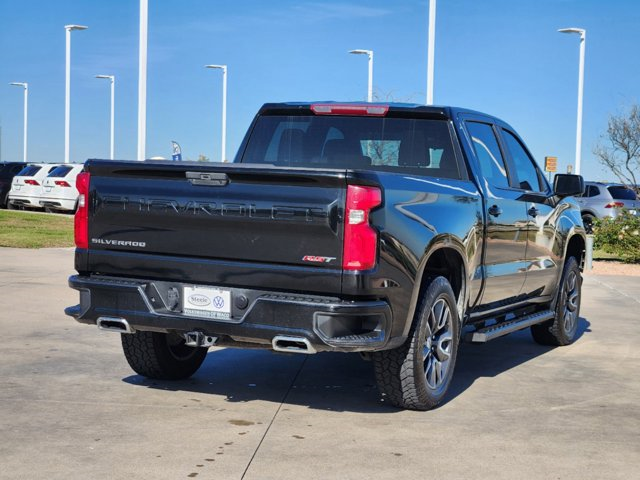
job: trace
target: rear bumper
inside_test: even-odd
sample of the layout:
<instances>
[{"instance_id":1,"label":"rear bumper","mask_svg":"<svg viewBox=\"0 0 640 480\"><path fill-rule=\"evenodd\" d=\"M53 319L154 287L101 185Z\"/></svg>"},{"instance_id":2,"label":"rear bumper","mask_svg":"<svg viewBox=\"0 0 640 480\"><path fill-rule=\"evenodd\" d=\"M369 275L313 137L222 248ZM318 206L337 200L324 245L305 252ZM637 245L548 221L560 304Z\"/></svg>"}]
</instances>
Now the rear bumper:
<instances>
[{"instance_id":1,"label":"rear bumper","mask_svg":"<svg viewBox=\"0 0 640 480\"><path fill-rule=\"evenodd\" d=\"M8 197L7 203L17 206L25 206L35 208L43 208L39 204L39 197L25 196L10 194Z\"/></svg>"},{"instance_id":2,"label":"rear bumper","mask_svg":"<svg viewBox=\"0 0 640 480\"><path fill-rule=\"evenodd\" d=\"M76 205L76 201L74 200L62 198L40 198L39 203L40 206L46 208L50 208L58 210L67 210L71 211L75 210Z\"/></svg>"},{"instance_id":3,"label":"rear bumper","mask_svg":"<svg viewBox=\"0 0 640 480\"><path fill-rule=\"evenodd\" d=\"M133 329L154 331L183 333L197 331L207 335L244 343L260 344L269 347L274 337L285 336L305 338L316 351L374 351L397 347L405 338L391 338L392 312L388 303L381 300L347 301L334 297L294 294L235 288L225 288L231 291L231 318L223 320L194 316L182 313L182 299L175 301L175 292L181 292L185 284L113 277L76 275L69 278L69 285L80 292L80 304L66 309L65 313L73 317L80 323L93 324L101 317L113 317L124 318Z\"/></svg>"}]
</instances>

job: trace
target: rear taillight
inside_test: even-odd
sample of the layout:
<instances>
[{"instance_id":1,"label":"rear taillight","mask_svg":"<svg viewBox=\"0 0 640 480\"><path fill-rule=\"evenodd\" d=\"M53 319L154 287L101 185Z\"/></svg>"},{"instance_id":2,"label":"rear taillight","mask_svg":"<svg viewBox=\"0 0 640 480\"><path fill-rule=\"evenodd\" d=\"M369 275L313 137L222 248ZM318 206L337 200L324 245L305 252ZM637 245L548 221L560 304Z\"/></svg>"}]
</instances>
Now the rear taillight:
<instances>
[{"instance_id":1,"label":"rear taillight","mask_svg":"<svg viewBox=\"0 0 640 480\"><path fill-rule=\"evenodd\" d=\"M620 208L624 207L624 203L622 202L610 202L603 207L606 208Z\"/></svg>"},{"instance_id":2,"label":"rear taillight","mask_svg":"<svg viewBox=\"0 0 640 480\"><path fill-rule=\"evenodd\" d=\"M77 208L74 221L74 234L76 247L86 249L88 248L88 210L89 196L90 174L87 172L82 172L78 174L76 182L76 187L79 193L77 204Z\"/></svg>"},{"instance_id":3,"label":"rear taillight","mask_svg":"<svg viewBox=\"0 0 640 480\"><path fill-rule=\"evenodd\" d=\"M384 116L388 113L389 107L388 105L371 105L349 104L313 104L311 107L312 112L317 115L343 115L366 116Z\"/></svg>"},{"instance_id":4,"label":"rear taillight","mask_svg":"<svg viewBox=\"0 0 640 480\"><path fill-rule=\"evenodd\" d=\"M373 268L377 261L377 232L369 223L369 215L371 210L382 203L381 192L379 188L363 186L349 185L347 191L345 214L344 243L343 254L343 270L367 270Z\"/></svg>"},{"instance_id":5,"label":"rear taillight","mask_svg":"<svg viewBox=\"0 0 640 480\"><path fill-rule=\"evenodd\" d=\"M63 180L57 180L53 183L55 183L55 185L63 187L71 187L71 185L67 182Z\"/></svg>"},{"instance_id":6,"label":"rear taillight","mask_svg":"<svg viewBox=\"0 0 640 480\"><path fill-rule=\"evenodd\" d=\"M31 179L28 179L24 180L24 182L26 185L38 186L41 184L35 180Z\"/></svg>"}]
</instances>

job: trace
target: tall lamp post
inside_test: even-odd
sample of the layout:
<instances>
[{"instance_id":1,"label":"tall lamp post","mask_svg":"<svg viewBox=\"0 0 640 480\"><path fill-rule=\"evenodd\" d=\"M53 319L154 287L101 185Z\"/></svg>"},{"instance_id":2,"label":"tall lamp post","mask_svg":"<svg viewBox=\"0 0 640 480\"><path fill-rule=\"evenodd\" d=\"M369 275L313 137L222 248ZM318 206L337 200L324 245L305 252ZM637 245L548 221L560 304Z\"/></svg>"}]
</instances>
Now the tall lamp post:
<instances>
[{"instance_id":1,"label":"tall lamp post","mask_svg":"<svg viewBox=\"0 0 640 480\"><path fill-rule=\"evenodd\" d=\"M65 150L64 163L69 163L69 141L70 119L70 65L71 43L71 31L76 30L84 30L88 28L87 26L75 25L65 25L66 35L66 49L65 82Z\"/></svg>"},{"instance_id":2,"label":"tall lamp post","mask_svg":"<svg viewBox=\"0 0 640 480\"><path fill-rule=\"evenodd\" d=\"M575 174L579 175L581 171L581 148L582 126L583 102L584 67L585 53L586 30L579 28L565 28L557 30L558 32L565 33L576 34L580 35L580 48L579 71L578 94L577 121L576 144Z\"/></svg>"},{"instance_id":3,"label":"tall lamp post","mask_svg":"<svg viewBox=\"0 0 640 480\"><path fill-rule=\"evenodd\" d=\"M24 114L23 139L23 162L27 163L27 142L28 120L28 83L24 82L11 82L10 85L23 87L24 91Z\"/></svg>"},{"instance_id":4,"label":"tall lamp post","mask_svg":"<svg viewBox=\"0 0 640 480\"><path fill-rule=\"evenodd\" d=\"M139 37L139 68L138 91L138 119L137 160L144 161L146 157L146 106L147 72L148 14L148 0L140 0Z\"/></svg>"},{"instance_id":5,"label":"tall lamp post","mask_svg":"<svg viewBox=\"0 0 640 480\"><path fill-rule=\"evenodd\" d=\"M354 54L362 54L368 56L368 90L367 101L372 103L373 99L373 50L356 49L354 50L350 50L349 53Z\"/></svg>"},{"instance_id":6,"label":"tall lamp post","mask_svg":"<svg viewBox=\"0 0 640 480\"><path fill-rule=\"evenodd\" d=\"M115 122L114 118L115 104L115 76L111 75L96 75L95 78L102 79L110 79L110 88L111 92L110 101L110 159L113 160L114 158L115 143L114 138L114 128Z\"/></svg>"},{"instance_id":7,"label":"tall lamp post","mask_svg":"<svg viewBox=\"0 0 640 480\"><path fill-rule=\"evenodd\" d=\"M227 65L205 65L205 68L216 69L222 70L223 79L222 86L223 91L222 94L222 128L221 151L221 162L224 162L226 158L226 114L227 92Z\"/></svg>"},{"instance_id":8,"label":"tall lamp post","mask_svg":"<svg viewBox=\"0 0 640 480\"><path fill-rule=\"evenodd\" d=\"M435 40L436 3L436 0L429 0L429 18L428 41L427 75L427 88L426 105L433 105L434 77L434 62Z\"/></svg>"}]
</instances>

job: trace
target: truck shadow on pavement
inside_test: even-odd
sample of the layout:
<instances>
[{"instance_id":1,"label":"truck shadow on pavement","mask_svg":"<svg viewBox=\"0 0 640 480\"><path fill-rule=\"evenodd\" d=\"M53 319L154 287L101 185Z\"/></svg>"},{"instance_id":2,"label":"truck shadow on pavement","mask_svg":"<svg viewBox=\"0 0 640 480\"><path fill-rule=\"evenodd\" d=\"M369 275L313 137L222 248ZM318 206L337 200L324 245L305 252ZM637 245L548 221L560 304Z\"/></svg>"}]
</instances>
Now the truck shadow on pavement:
<instances>
[{"instance_id":1,"label":"truck shadow on pavement","mask_svg":"<svg viewBox=\"0 0 640 480\"><path fill-rule=\"evenodd\" d=\"M245 350L229 348L211 350L202 366L194 376L185 381L165 381L153 380L137 375L126 376L123 381L136 386L169 391L179 391L223 397L224 401L236 403L256 401L263 401L305 406L312 409L366 413L391 413L399 410L383 402L375 384L372 363L364 361L358 354L325 353L313 355L285 354L264 350ZM445 403L453 401L471 387L477 379L497 376L550 351L554 348L536 344L531 337L529 328L482 345L463 343L460 348L454 377ZM586 333L590 332L590 323L584 318L580 318L576 342Z\"/></svg>"}]
</instances>

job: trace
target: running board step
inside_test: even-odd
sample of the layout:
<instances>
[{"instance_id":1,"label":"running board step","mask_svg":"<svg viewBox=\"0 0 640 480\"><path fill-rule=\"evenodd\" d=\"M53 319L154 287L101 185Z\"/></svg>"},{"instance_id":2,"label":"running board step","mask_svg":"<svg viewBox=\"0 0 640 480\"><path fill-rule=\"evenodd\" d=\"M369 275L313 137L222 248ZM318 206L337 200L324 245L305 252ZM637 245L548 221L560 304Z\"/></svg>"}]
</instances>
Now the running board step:
<instances>
[{"instance_id":1,"label":"running board step","mask_svg":"<svg viewBox=\"0 0 640 480\"><path fill-rule=\"evenodd\" d=\"M555 316L554 312L550 310L546 310L508 321L496 324L471 332L466 335L466 340L475 343L484 343L507 334L514 332L551 319Z\"/></svg>"}]
</instances>

